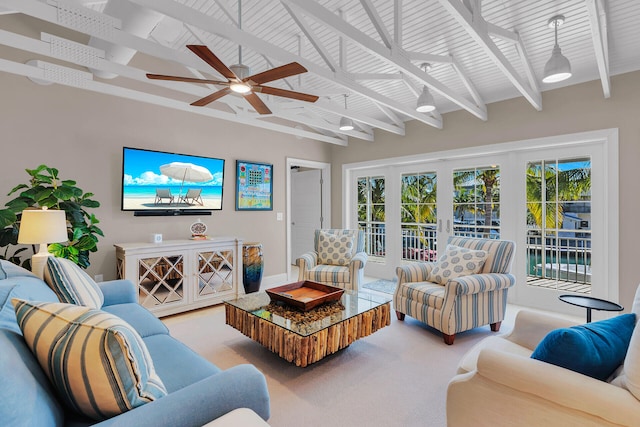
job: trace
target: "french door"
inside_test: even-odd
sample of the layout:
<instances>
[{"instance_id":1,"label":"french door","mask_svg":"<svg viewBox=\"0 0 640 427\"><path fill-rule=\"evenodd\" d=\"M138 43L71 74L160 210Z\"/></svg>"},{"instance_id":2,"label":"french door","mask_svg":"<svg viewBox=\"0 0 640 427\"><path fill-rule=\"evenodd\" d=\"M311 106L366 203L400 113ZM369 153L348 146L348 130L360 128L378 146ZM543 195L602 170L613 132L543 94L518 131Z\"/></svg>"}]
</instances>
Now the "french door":
<instances>
[{"instance_id":1,"label":"french door","mask_svg":"<svg viewBox=\"0 0 640 427\"><path fill-rule=\"evenodd\" d=\"M409 165L393 164L382 167L359 170L352 174L351 188L357 191L355 209L347 220L365 232L369 257L365 272L369 276L393 279L397 265L422 261L435 261L444 250L448 238L453 235L516 241L516 253L511 272L517 276L516 286L510 291L510 302L521 305L577 314L575 310L557 299L562 293L580 293L606 299L617 299L617 288L608 283L617 261L609 254L611 248L608 219L613 217L607 191L607 146L600 142L555 146L545 143L545 148L527 147L484 155L457 156L453 158L413 162Z\"/></svg>"}]
</instances>

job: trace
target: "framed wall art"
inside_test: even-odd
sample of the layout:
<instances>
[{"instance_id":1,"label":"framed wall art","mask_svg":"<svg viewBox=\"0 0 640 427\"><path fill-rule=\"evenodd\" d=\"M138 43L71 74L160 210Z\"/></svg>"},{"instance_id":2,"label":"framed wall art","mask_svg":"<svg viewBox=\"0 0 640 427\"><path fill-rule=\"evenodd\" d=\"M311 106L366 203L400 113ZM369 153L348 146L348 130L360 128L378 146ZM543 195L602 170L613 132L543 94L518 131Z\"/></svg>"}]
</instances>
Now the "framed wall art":
<instances>
[{"instance_id":1,"label":"framed wall art","mask_svg":"<svg viewBox=\"0 0 640 427\"><path fill-rule=\"evenodd\" d=\"M273 210L273 184L272 180L273 168L273 164L236 160L236 210Z\"/></svg>"}]
</instances>

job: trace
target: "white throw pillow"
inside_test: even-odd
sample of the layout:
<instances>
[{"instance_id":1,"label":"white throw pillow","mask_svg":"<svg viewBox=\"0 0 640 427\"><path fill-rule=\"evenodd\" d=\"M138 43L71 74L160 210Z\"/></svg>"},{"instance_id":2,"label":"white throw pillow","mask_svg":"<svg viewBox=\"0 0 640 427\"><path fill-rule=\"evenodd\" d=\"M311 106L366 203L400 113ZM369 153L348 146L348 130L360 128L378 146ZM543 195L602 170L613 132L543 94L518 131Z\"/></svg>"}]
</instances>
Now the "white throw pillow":
<instances>
[{"instance_id":1,"label":"white throw pillow","mask_svg":"<svg viewBox=\"0 0 640 427\"><path fill-rule=\"evenodd\" d=\"M318 235L318 264L324 264L342 266L349 264L355 253L355 231L345 232L340 234L336 234L320 231Z\"/></svg>"},{"instance_id":2,"label":"white throw pillow","mask_svg":"<svg viewBox=\"0 0 640 427\"><path fill-rule=\"evenodd\" d=\"M475 250L451 245L447 245L444 255L440 256L436 264L427 277L428 281L444 285L450 280L460 277L479 273L483 267L487 257L487 252L480 250Z\"/></svg>"}]
</instances>

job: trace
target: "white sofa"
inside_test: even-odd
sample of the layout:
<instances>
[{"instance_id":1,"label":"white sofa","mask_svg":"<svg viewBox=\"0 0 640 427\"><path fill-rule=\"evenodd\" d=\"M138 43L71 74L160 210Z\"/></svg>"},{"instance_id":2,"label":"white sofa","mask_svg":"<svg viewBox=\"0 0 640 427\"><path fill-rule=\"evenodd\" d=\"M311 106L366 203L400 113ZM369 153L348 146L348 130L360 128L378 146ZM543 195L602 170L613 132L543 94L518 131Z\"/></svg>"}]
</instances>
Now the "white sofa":
<instances>
[{"instance_id":1,"label":"white sofa","mask_svg":"<svg viewBox=\"0 0 640 427\"><path fill-rule=\"evenodd\" d=\"M535 348L550 330L571 326L575 324L565 319L524 310L517 314L512 332L506 335L486 338L470 350L460 362L457 375L450 381L447 393L447 423L449 427L514 426L581 426L640 426L640 393L636 391L635 395L626 388L624 370L620 367L607 383L570 370L529 358ZM628 373L631 360L640 371L640 350L640 331L636 326L625 362ZM640 285L633 304L632 311L640 318Z\"/></svg>"}]
</instances>

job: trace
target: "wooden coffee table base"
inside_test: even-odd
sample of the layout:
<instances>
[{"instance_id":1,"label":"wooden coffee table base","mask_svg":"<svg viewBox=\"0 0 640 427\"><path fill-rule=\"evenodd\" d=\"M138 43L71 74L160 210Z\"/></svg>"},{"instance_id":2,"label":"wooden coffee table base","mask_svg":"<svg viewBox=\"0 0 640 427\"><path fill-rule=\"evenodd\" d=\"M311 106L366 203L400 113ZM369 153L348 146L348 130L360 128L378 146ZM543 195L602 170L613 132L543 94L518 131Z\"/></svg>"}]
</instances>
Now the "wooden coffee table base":
<instances>
[{"instance_id":1,"label":"wooden coffee table base","mask_svg":"<svg viewBox=\"0 0 640 427\"><path fill-rule=\"evenodd\" d=\"M309 336L302 336L292 332L252 314L225 303L226 323L250 338L264 346L289 362L293 362L296 366L305 367L348 346L359 338L365 337L390 324L390 304L386 303L351 318L335 324Z\"/></svg>"}]
</instances>

